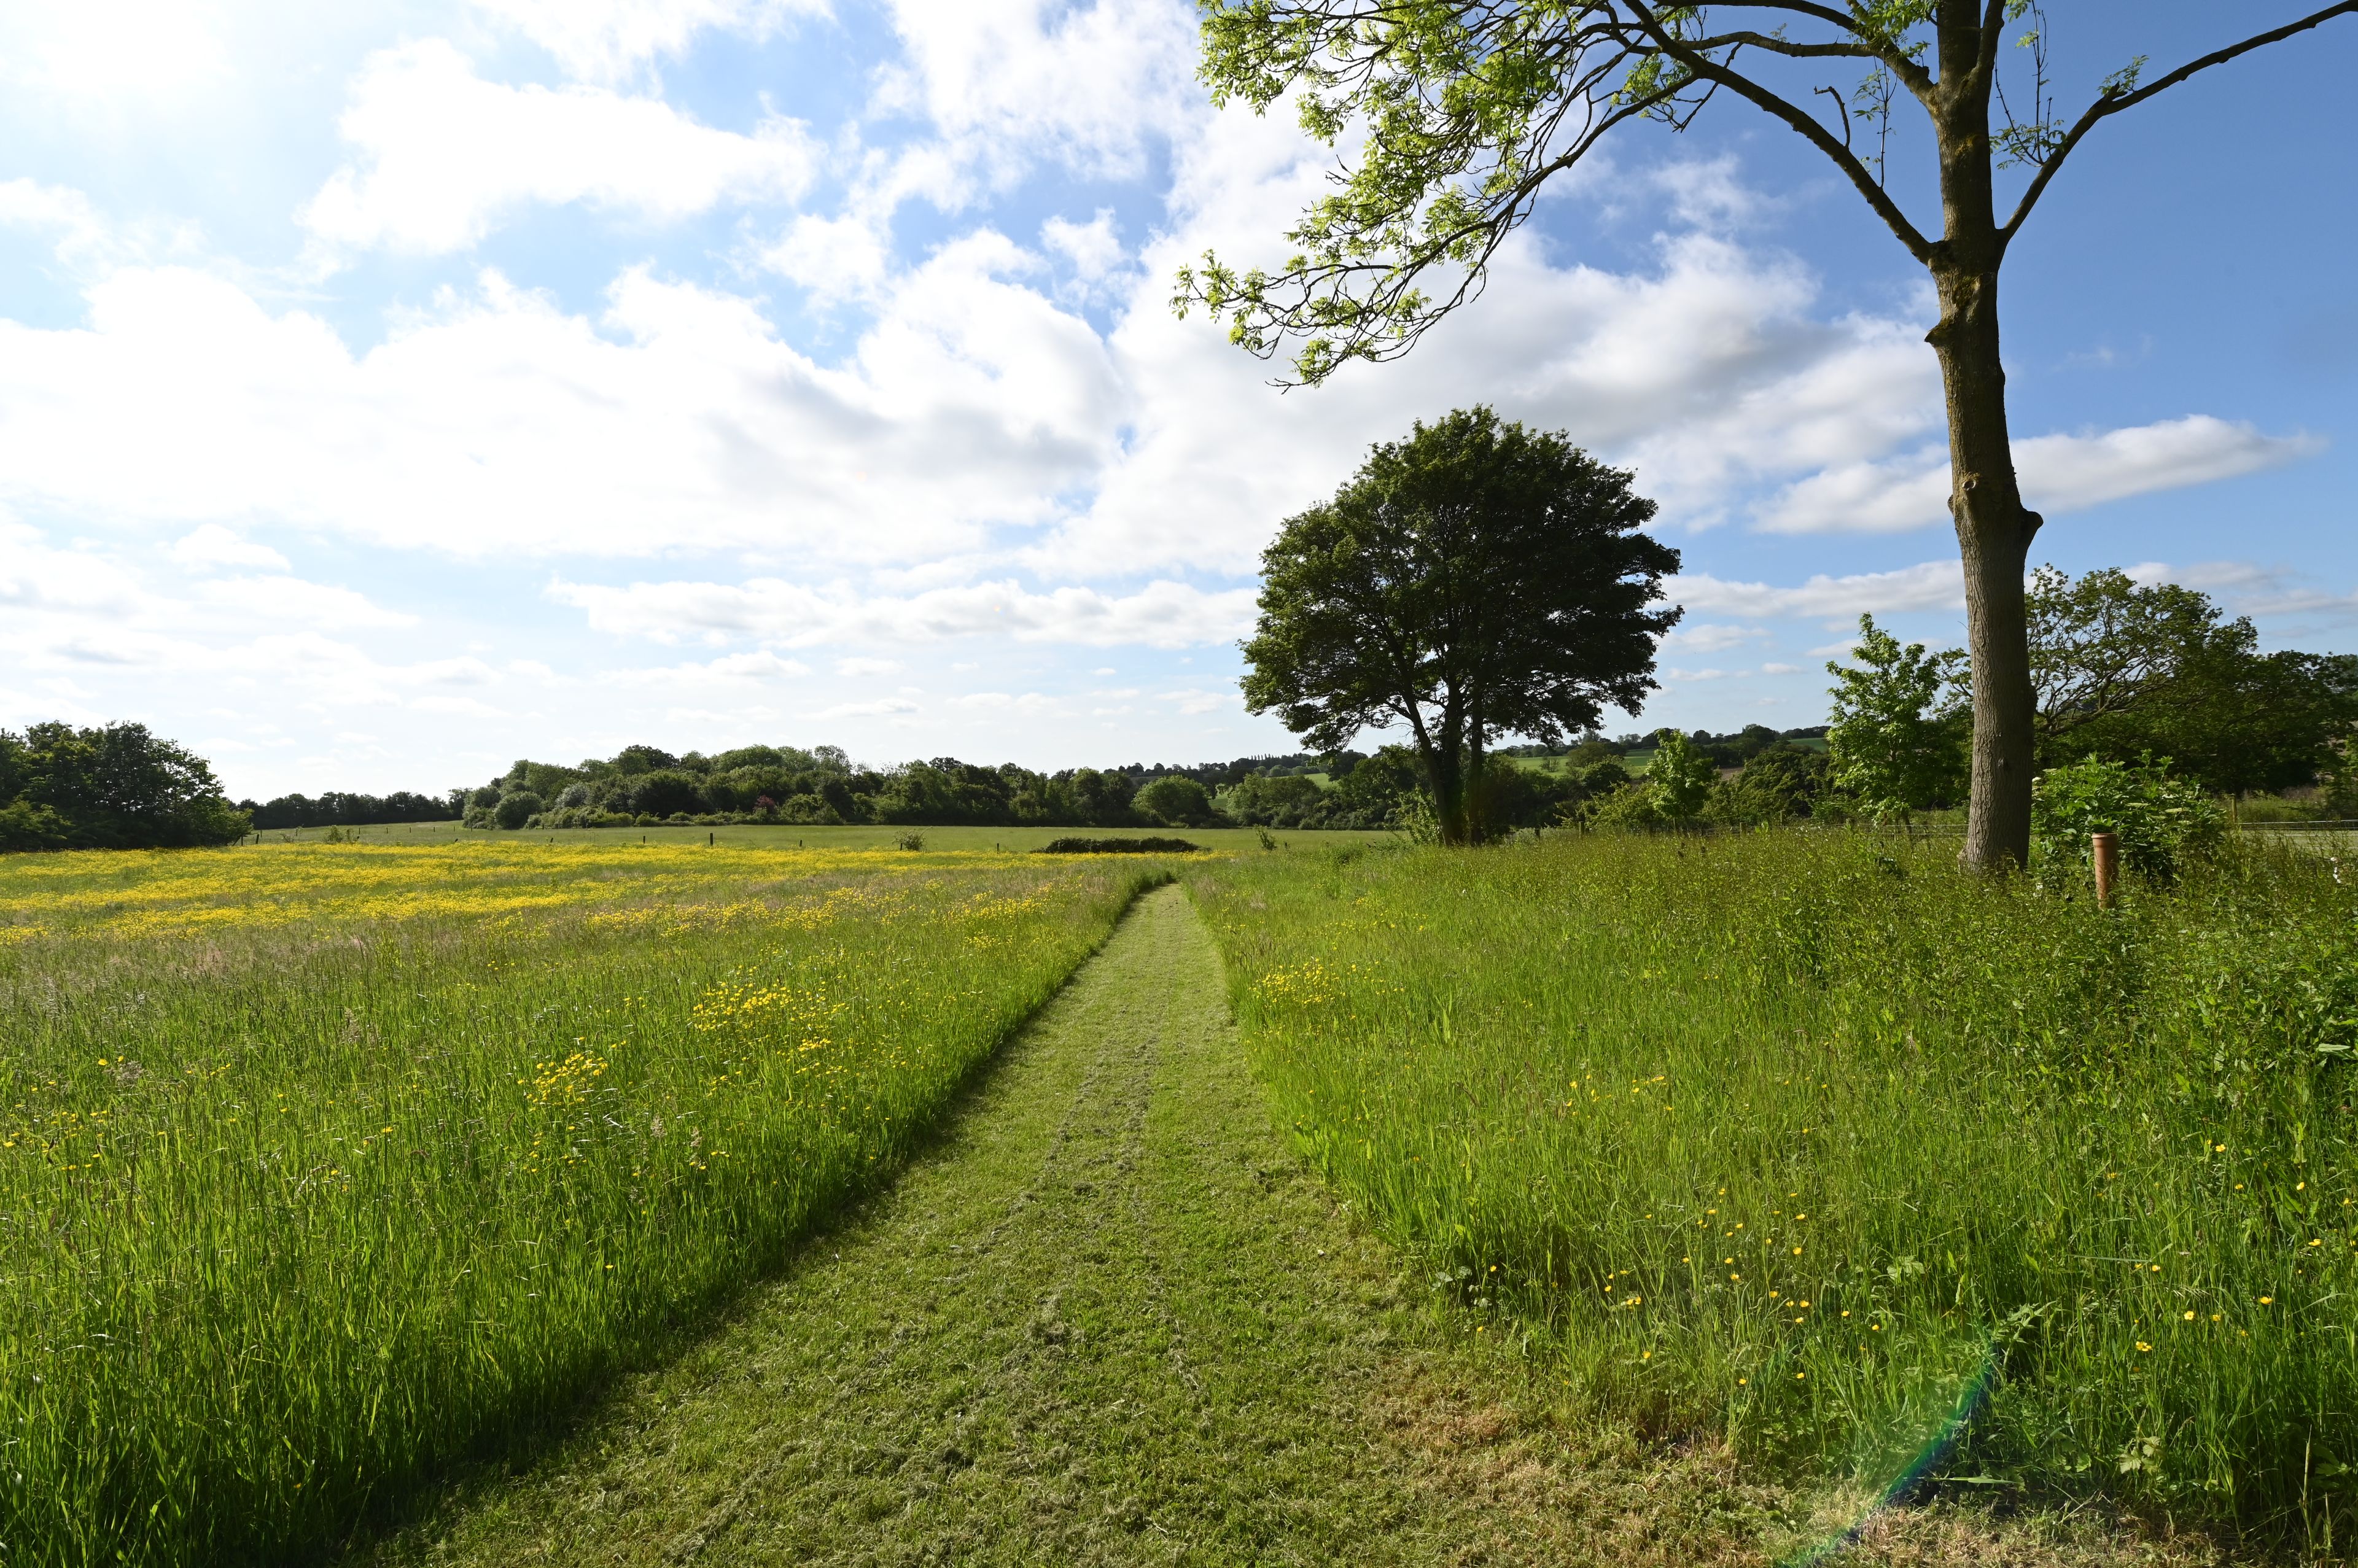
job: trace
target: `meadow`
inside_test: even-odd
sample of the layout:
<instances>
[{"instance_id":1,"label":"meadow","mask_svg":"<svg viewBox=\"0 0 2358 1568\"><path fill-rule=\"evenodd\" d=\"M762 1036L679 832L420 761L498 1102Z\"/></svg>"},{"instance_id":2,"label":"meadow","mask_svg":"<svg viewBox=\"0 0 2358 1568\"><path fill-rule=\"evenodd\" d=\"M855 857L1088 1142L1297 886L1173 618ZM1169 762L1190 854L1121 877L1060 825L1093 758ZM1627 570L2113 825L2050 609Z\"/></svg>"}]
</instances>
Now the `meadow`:
<instances>
[{"instance_id":1,"label":"meadow","mask_svg":"<svg viewBox=\"0 0 2358 1568\"><path fill-rule=\"evenodd\" d=\"M1100 943L1138 889L1168 874L1152 860L869 851L578 834L557 842L405 842L384 840L159 853L26 855L0 861L0 1536L11 1563L235 1563L311 1552L342 1538L430 1476L558 1420L620 1368L660 1351L896 1164L979 1065Z\"/></svg>"},{"instance_id":2,"label":"meadow","mask_svg":"<svg viewBox=\"0 0 2358 1568\"><path fill-rule=\"evenodd\" d=\"M2358 1011L2358 895L2329 856L2246 841L2176 889L2131 888L2115 909L1958 871L1952 842L1783 832L1704 838L1563 837L1473 855L1420 850L1245 858L1190 869L1189 886L1223 946L1247 1049L1300 1146L1375 1230L1411 1253L1435 1293L1528 1352L1538 1373L1666 1438L1722 1434L1759 1464L1850 1476L1868 1493L1907 1488L1927 1470L2065 1507L2103 1497L2142 1514L2323 1551L2349 1548L2358 1484L2358 1159L2352 1109Z\"/></svg>"}]
</instances>

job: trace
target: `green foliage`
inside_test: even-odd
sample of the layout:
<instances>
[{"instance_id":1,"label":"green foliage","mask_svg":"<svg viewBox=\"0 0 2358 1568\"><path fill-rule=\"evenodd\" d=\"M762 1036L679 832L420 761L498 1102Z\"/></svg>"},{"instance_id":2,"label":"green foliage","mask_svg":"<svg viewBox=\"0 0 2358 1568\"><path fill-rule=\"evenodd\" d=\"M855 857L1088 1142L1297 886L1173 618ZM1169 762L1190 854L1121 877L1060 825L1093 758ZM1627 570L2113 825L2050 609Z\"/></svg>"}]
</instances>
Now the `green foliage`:
<instances>
[{"instance_id":1,"label":"green foliage","mask_svg":"<svg viewBox=\"0 0 2358 1568\"><path fill-rule=\"evenodd\" d=\"M518 790L503 796L492 814L497 827L512 830L524 828L541 810L544 803L539 795L528 790Z\"/></svg>"},{"instance_id":2,"label":"green foliage","mask_svg":"<svg viewBox=\"0 0 2358 1568\"><path fill-rule=\"evenodd\" d=\"M1214 820L1212 796L1197 780L1182 775L1167 775L1149 782L1132 797L1132 807L1152 821L1169 826L1207 826Z\"/></svg>"},{"instance_id":3,"label":"green foliage","mask_svg":"<svg viewBox=\"0 0 2358 1568\"><path fill-rule=\"evenodd\" d=\"M2223 836L2226 819L2217 802L2194 785L2170 777L2166 763L2147 758L2131 765L2094 757L2044 772L2034 785L2034 834L2038 874L2049 885L2062 885L2092 861L2091 835L2104 831L2116 835L2123 864L2132 872L2159 884L2175 881L2189 860L2216 849Z\"/></svg>"},{"instance_id":4,"label":"green foliage","mask_svg":"<svg viewBox=\"0 0 2358 1568\"><path fill-rule=\"evenodd\" d=\"M2034 573L2028 602L2040 763L2048 766L2093 756L2126 762L2147 753L2169 756L2178 773L2218 794L2276 791L2308 784L2334 762L2336 740L2358 725L2358 657L2288 652L2262 654L2249 618L2227 620L2205 594L2171 584L2140 585L2118 570L2092 571L2075 581L2051 566Z\"/></svg>"},{"instance_id":5,"label":"green foliage","mask_svg":"<svg viewBox=\"0 0 2358 1568\"><path fill-rule=\"evenodd\" d=\"M1559 434L1534 432L1479 406L1415 428L1406 442L1380 444L1333 500L1289 519L1263 555L1264 582L1243 688L1249 711L1273 713L1317 749L1338 750L1367 728L1410 730L1444 839L1460 843L1478 830L1468 816L1468 789L1493 736L1517 732L1552 742L1592 728L1607 702L1634 713L1652 688L1655 642L1680 612L1650 608L1679 555L1639 531L1655 504L1631 492L1628 473L1602 466Z\"/></svg>"},{"instance_id":6,"label":"green foliage","mask_svg":"<svg viewBox=\"0 0 2358 1568\"><path fill-rule=\"evenodd\" d=\"M0 729L0 849L183 848L226 845L250 831L249 816L229 805L204 760L174 742L156 738L142 724L120 723L91 730L52 721L33 725L21 735Z\"/></svg>"},{"instance_id":7,"label":"green foliage","mask_svg":"<svg viewBox=\"0 0 2358 1568\"><path fill-rule=\"evenodd\" d=\"M2358 1023L2358 895L2318 856L2234 848L2110 912L1960 869L1952 844L1778 832L1688 839L1564 835L1509 855L1368 854L1346 866L1250 856L1203 866L1190 881L1228 956L1237 1017L1282 1120L1359 1217L1421 1261L1437 1296L1532 1357L1539 1380L1667 1432L1725 1435L1741 1454L1819 1465L1872 1493L1902 1475L1985 1370L1987 1393L1948 1467L2036 1497L2111 1497L2190 1525L2344 1540L2358 1521L2358 1369L2347 1326L2358 1273L2358 1136L2349 1052Z\"/></svg>"},{"instance_id":8,"label":"green foliage","mask_svg":"<svg viewBox=\"0 0 2358 1568\"><path fill-rule=\"evenodd\" d=\"M1665 736L1656 751L1644 783L1660 813L1671 821L1682 822L1699 819L1717 778L1717 769L1684 736L1673 731Z\"/></svg>"},{"instance_id":9,"label":"green foliage","mask_svg":"<svg viewBox=\"0 0 2358 1568\"><path fill-rule=\"evenodd\" d=\"M1756 752L1744 763L1736 780L1717 784L1705 814L1711 819L1738 826L1764 826L1817 816L1827 802L1831 764L1828 754L1783 744Z\"/></svg>"},{"instance_id":10,"label":"green foliage","mask_svg":"<svg viewBox=\"0 0 2358 1568\"><path fill-rule=\"evenodd\" d=\"M1829 662L1827 671L1834 676L1828 738L1833 785L1849 795L1871 816L1894 817L1958 801L1964 793L1971 711L1962 691L1965 655L1959 650L1930 654L1921 643L1903 645L1863 614L1855 668Z\"/></svg>"},{"instance_id":11,"label":"green foliage","mask_svg":"<svg viewBox=\"0 0 2358 1568\"><path fill-rule=\"evenodd\" d=\"M1184 838L1149 836L1100 838L1069 836L1053 838L1034 852L1059 855L1080 854L1181 854L1200 852L1202 847Z\"/></svg>"}]
</instances>

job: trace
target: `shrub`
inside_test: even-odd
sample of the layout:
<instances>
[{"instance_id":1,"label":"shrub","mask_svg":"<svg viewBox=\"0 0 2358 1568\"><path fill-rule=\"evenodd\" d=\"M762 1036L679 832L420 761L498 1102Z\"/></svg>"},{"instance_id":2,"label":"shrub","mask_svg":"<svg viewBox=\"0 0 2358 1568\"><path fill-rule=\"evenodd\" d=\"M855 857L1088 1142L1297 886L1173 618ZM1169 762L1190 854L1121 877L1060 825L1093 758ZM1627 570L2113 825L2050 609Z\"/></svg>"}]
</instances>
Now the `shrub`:
<instances>
[{"instance_id":1,"label":"shrub","mask_svg":"<svg viewBox=\"0 0 2358 1568\"><path fill-rule=\"evenodd\" d=\"M1182 838L1150 837L1126 838L1097 838L1068 836L1053 839L1034 852L1050 854L1144 853L1189 853L1200 851L1201 846ZM1263 832L1264 847L1270 847L1269 836Z\"/></svg>"},{"instance_id":2,"label":"shrub","mask_svg":"<svg viewBox=\"0 0 2358 1568\"><path fill-rule=\"evenodd\" d=\"M925 846L925 839L922 833L914 831L906 831L897 835L894 839L895 848L907 851L922 851Z\"/></svg>"},{"instance_id":3,"label":"shrub","mask_svg":"<svg viewBox=\"0 0 2358 1568\"><path fill-rule=\"evenodd\" d=\"M538 795L527 791L520 791L503 796L492 815L498 827L511 830L521 829L543 808L544 803Z\"/></svg>"},{"instance_id":4,"label":"shrub","mask_svg":"<svg viewBox=\"0 0 2358 1568\"><path fill-rule=\"evenodd\" d=\"M2134 766L2096 757L2045 772L2034 785L2034 834L2039 878L2054 887L2092 860L2091 834L2106 831L2117 836L2123 864L2134 874L2160 884L2175 881L2187 859L2215 847L2223 833L2223 814L2217 804L2192 784L2169 777L2166 763L2147 758Z\"/></svg>"},{"instance_id":5,"label":"shrub","mask_svg":"<svg viewBox=\"0 0 2358 1568\"><path fill-rule=\"evenodd\" d=\"M1132 799L1133 808L1155 821L1168 826L1201 826L1213 820L1212 799L1203 784L1192 778L1174 774L1154 779L1142 787Z\"/></svg>"}]
</instances>

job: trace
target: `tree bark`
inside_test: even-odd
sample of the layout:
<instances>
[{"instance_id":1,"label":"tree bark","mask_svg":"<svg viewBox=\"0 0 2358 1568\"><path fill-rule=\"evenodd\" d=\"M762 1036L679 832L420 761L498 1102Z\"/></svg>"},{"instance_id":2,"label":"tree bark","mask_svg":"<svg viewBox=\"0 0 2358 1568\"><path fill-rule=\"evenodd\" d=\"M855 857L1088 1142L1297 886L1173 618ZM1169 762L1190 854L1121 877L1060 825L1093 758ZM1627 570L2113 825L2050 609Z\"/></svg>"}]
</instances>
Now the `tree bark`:
<instances>
[{"instance_id":1,"label":"tree bark","mask_svg":"<svg viewBox=\"0 0 2358 1568\"><path fill-rule=\"evenodd\" d=\"M1997 282L2006 247L1996 222L1989 121L1991 81L1981 5L1974 0L1942 0L1939 14L1940 102L1936 110L1944 230L1930 261L1942 315L1928 337L1942 367L1952 460L1951 511L1961 550L1972 668L1974 729L1964 864L1992 873L2028 866L2036 710L2028 663L2025 580L2028 546L2042 520L2023 506L2011 451L2000 343Z\"/></svg>"},{"instance_id":2,"label":"tree bark","mask_svg":"<svg viewBox=\"0 0 2358 1568\"><path fill-rule=\"evenodd\" d=\"M1973 741L1965 864L1985 871L2024 868L2028 860L2036 710L2028 654L2025 579L2029 544L2042 520L2023 506L2011 453L1999 344L1996 273L1940 276L1942 317L1931 336L1943 373L1952 471L1951 508L1961 551L1973 676Z\"/></svg>"}]
</instances>

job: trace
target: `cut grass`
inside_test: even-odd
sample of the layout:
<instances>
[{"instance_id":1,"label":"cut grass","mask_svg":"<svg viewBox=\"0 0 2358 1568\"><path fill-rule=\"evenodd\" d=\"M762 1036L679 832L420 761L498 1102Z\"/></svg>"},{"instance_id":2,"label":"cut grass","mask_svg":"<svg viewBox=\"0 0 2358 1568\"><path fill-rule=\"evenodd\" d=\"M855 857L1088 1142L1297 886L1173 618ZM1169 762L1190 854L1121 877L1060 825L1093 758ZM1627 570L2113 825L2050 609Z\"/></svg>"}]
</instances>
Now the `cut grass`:
<instances>
[{"instance_id":1,"label":"cut grass","mask_svg":"<svg viewBox=\"0 0 2358 1568\"><path fill-rule=\"evenodd\" d=\"M1228 956L1248 1044L1304 1149L1379 1230L1424 1260L1436 1284L1536 1344L1586 1396L1654 1431L1723 1433L1743 1452L1878 1482L1902 1473L1985 1371L1988 1389L1950 1466L2023 1497L2116 1497L2159 1517L2319 1546L2350 1538L2358 1445L2358 1163L2347 1048L2358 1022L2358 899L2310 857L2239 853L2176 894L2136 889L2115 914L1958 872L1948 850L1833 834L1700 838L1565 838L1482 855L1413 852L1221 863L1189 873Z\"/></svg>"},{"instance_id":2,"label":"cut grass","mask_svg":"<svg viewBox=\"0 0 2358 1568\"><path fill-rule=\"evenodd\" d=\"M773 1265L820 1218L890 1169L960 1083L1099 942L1134 891L1163 875L1153 863L792 853L626 845L581 838L561 849L494 842L425 848L273 846L216 852L10 857L0 871L0 1538L8 1563L171 1564L259 1562L334 1538L453 1459L534 1424Z\"/></svg>"}]
</instances>

